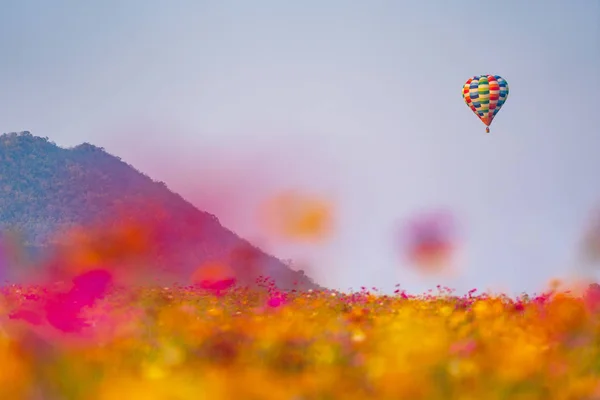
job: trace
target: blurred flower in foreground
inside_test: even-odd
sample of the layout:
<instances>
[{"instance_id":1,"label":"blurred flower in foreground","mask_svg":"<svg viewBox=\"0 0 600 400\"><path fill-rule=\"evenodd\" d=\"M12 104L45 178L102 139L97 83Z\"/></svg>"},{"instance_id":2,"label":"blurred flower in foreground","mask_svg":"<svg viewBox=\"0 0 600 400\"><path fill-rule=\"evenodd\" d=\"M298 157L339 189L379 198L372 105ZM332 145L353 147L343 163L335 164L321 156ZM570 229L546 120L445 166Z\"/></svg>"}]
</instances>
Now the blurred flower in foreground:
<instances>
[{"instance_id":1,"label":"blurred flower in foreground","mask_svg":"<svg viewBox=\"0 0 600 400\"><path fill-rule=\"evenodd\" d=\"M404 231L403 237L405 238L403 251L410 262L421 270L429 272L439 271L450 266L456 251L456 240L457 234L455 221L451 214L447 212L440 211L419 215L412 219L408 224Z\"/></svg>"},{"instance_id":2,"label":"blurred flower in foreground","mask_svg":"<svg viewBox=\"0 0 600 400\"><path fill-rule=\"evenodd\" d=\"M72 288L65 292L46 291L42 302L38 296L30 296L27 303L24 303L9 315L9 319L24 321L35 326L43 325L46 321L57 330L67 333L76 333L80 332L89 325L81 315L84 308L93 307L96 301L102 299L106 294L113 282L110 272L100 269L87 271L72 278Z\"/></svg>"},{"instance_id":3,"label":"blurred flower in foreground","mask_svg":"<svg viewBox=\"0 0 600 400\"><path fill-rule=\"evenodd\" d=\"M0 399L265 399L456 399L595 399L600 385L597 362L600 357L598 321L600 285L590 285L582 298L562 290L566 282L555 280L549 285L558 291L517 297L476 293L474 288L463 296L452 295L448 287L436 294L390 296L378 294L375 287L350 294L318 289L287 294L269 285L268 292L236 288L227 291L217 300L209 293L184 287L112 287L112 276L106 270L93 270L74 277L72 290L56 293L51 287L10 285L0 292L0 361L4 369L0 377ZM20 307L34 297L41 303L61 304L58 328L33 326L6 316L6 311Z\"/></svg>"},{"instance_id":4,"label":"blurred flower in foreground","mask_svg":"<svg viewBox=\"0 0 600 400\"><path fill-rule=\"evenodd\" d=\"M268 229L281 237L293 240L323 240L331 233L332 227L332 209L328 202L291 191L288 191L276 196L265 203L262 208L260 214Z\"/></svg>"},{"instance_id":5,"label":"blurred flower in foreground","mask_svg":"<svg viewBox=\"0 0 600 400\"><path fill-rule=\"evenodd\" d=\"M143 257L152 245L149 237L152 227L139 222L118 222L101 226L77 227L67 232L60 240L67 245L65 255L69 265L70 269L83 270L101 264L109 264L122 262L135 257Z\"/></svg>"},{"instance_id":6,"label":"blurred flower in foreground","mask_svg":"<svg viewBox=\"0 0 600 400\"><path fill-rule=\"evenodd\" d=\"M81 315L82 309L86 307L92 307L96 301L103 298L112 283L112 278L110 273L105 270L100 269L88 271L73 278L73 286L71 290L66 293L56 295L55 298L49 300L45 305L46 317L49 323L56 328L64 332L78 332L89 325Z\"/></svg>"},{"instance_id":7,"label":"blurred flower in foreground","mask_svg":"<svg viewBox=\"0 0 600 400\"><path fill-rule=\"evenodd\" d=\"M235 274L231 268L225 264L214 262L210 262L200 266L194 273L192 276L192 282L204 289L207 289L215 292L219 292L228 288L234 285L236 281Z\"/></svg>"}]
</instances>

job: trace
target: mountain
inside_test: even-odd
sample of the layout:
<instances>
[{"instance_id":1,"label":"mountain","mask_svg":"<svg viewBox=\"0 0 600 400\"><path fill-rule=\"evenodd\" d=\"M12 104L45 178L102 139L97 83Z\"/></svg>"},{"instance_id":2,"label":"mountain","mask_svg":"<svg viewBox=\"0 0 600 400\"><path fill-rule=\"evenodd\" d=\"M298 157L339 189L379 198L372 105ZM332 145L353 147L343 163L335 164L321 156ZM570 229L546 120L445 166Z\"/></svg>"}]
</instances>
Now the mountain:
<instances>
[{"instance_id":1,"label":"mountain","mask_svg":"<svg viewBox=\"0 0 600 400\"><path fill-rule=\"evenodd\" d=\"M114 247L121 245L106 236L112 229L127 222L142 224L151 238L152 245L145 250L148 273L164 276L185 285L199 265L212 261L229 266L241 284L253 284L259 275L269 276L282 288L320 288L301 271L295 271L274 256L267 254L220 224L217 217L196 208L177 194L170 191L163 182L157 182L103 149L87 143L71 148L62 148L44 138L25 132L0 135L0 230L4 232L19 232L25 239L28 254L34 254L39 259L41 249L50 249L57 254L69 244L61 235L78 227L89 227L88 232L95 232L92 227L104 226L106 233L96 235L96 246L104 246L104 253L116 252Z\"/></svg>"}]
</instances>

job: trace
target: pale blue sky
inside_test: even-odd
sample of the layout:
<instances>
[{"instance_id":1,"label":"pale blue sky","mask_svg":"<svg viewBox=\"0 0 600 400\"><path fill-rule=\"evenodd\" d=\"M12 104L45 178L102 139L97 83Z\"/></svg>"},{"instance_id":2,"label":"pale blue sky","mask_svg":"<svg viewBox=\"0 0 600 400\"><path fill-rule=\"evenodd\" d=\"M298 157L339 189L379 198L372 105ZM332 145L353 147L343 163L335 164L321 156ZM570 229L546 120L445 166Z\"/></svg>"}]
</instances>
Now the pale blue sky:
<instances>
[{"instance_id":1,"label":"pale blue sky","mask_svg":"<svg viewBox=\"0 0 600 400\"><path fill-rule=\"evenodd\" d=\"M577 256L575 246L589 210L600 200L600 129L597 122L600 62L600 2L596 0L470 1L376 1L307 0L300 2L273 0L203 1L107 0L97 1L0 1L0 132L28 130L67 146L87 141L104 147L202 207L211 208L232 230L261 243L275 255L312 263L311 275L325 285L341 289L376 286L388 291L397 282L417 293L439 282L460 289L537 290L553 276L564 274ZM399 221L419 211L439 207L453 208L464 228L464 272L458 279L422 279L406 270L398 258L393 236ZM286 246L261 240L251 212L264 194L291 186L335 198L339 218L335 236L321 246ZM509 82L510 96L486 136L484 126L462 102L461 87L470 75L499 74ZM261 176L254 193L242 196L249 174ZM226 210L213 200L227 193L233 195ZM198 193L221 190L210 200ZM230 187L217 189L219 179Z\"/></svg>"}]
</instances>

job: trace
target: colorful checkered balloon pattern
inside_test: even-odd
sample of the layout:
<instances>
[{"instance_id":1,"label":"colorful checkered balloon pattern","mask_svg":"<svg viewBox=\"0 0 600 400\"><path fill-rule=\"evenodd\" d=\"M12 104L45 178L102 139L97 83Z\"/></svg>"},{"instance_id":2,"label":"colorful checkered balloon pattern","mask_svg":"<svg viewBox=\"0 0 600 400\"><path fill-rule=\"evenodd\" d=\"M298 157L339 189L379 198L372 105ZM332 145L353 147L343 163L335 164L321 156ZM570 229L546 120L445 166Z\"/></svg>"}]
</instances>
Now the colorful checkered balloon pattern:
<instances>
[{"instance_id":1,"label":"colorful checkered balloon pattern","mask_svg":"<svg viewBox=\"0 0 600 400\"><path fill-rule=\"evenodd\" d=\"M466 103L471 109L486 126L486 132L489 132L489 127L495 117L507 99L509 92L509 88L505 79L497 75L477 75L467 80L463 87L463 98Z\"/></svg>"}]
</instances>

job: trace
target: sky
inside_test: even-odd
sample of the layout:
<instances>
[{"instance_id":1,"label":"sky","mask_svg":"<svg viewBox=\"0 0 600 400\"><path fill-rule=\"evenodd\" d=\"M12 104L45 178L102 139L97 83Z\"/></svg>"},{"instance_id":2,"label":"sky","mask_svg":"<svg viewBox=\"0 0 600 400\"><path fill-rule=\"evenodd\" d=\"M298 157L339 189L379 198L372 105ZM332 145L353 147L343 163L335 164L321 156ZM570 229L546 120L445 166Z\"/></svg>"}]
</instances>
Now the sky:
<instances>
[{"instance_id":1,"label":"sky","mask_svg":"<svg viewBox=\"0 0 600 400\"><path fill-rule=\"evenodd\" d=\"M66 147L88 142L103 147L219 218L222 224L281 258L292 258L322 285L341 290L366 286L390 291L397 282L410 292L421 292L440 283L464 291L474 288L514 293L540 291L551 278L564 276L577 265L580 234L591 210L600 203L600 129L597 122L600 61L600 2L596 0L510 0L482 5L481 1L382 1L306 0L302 2L223 0L106 0L99 2L22 0L2 3L0 17L0 132L29 131ZM460 275L423 277L409 267L399 254L396 232L404 221L419 212L442 208L451 210L459 221L462 250ZM329 200L335 207L335 230L327 240L316 243L287 243L267 237L256 220L256 208L271 194L291 188ZM494 73L506 79L511 90L507 101L492 124L490 134L464 103L460 89L469 76Z\"/></svg>"}]
</instances>

